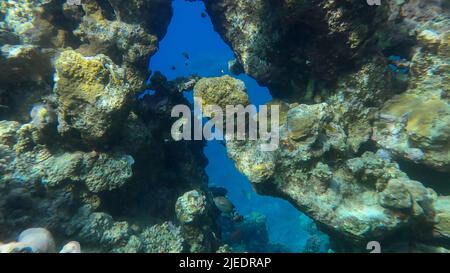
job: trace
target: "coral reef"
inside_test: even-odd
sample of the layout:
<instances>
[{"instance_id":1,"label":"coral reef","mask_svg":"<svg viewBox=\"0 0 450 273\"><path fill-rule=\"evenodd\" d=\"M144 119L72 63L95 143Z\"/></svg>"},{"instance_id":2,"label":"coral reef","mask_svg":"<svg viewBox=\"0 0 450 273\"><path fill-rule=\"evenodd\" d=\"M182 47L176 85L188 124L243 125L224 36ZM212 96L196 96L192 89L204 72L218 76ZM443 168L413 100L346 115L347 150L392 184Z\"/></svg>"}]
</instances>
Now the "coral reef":
<instances>
[{"instance_id":1,"label":"coral reef","mask_svg":"<svg viewBox=\"0 0 450 273\"><path fill-rule=\"evenodd\" d=\"M386 102L379 114L379 119L376 123L373 139L382 147L405 160L418 164L422 164L439 171L450 172L450 148L449 144L450 126L450 104L449 96L450 90L448 85L450 72L450 50L448 25L450 21L449 17L442 16L442 18L436 18L432 21L420 25L415 29L418 45L412 50L411 67L407 91Z\"/></svg>"},{"instance_id":2,"label":"coral reef","mask_svg":"<svg viewBox=\"0 0 450 273\"><path fill-rule=\"evenodd\" d=\"M220 245L208 237L200 240L200 236L212 236L212 231L206 230L214 223L213 214L202 215L205 224L199 226L182 223L179 228L169 222L176 220L175 205L178 197L188 190L207 190L207 180L204 170L206 161L202 153L203 143L171 142L170 128L173 121L170 116L171 105L187 103L181 92L192 88L198 77L167 81L160 73L154 73L149 87L158 92L158 96L139 99L139 93L144 89L148 74L148 59L158 50L158 42L164 36L172 14L171 0L137 0L133 2L84 0L78 5L64 1L44 0L7 0L0 3L2 19L0 26L0 235L1 241L12 241L22 230L35 226L43 226L54 235L57 243L78 240L65 245L62 252L80 252L80 243L84 252L156 252L215 251Z\"/></svg>"},{"instance_id":3,"label":"coral reef","mask_svg":"<svg viewBox=\"0 0 450 273\"><path fill-rule=\"evenodd\" d=\"M216 30L233 49L245 72L256 79L262 84L269 86L272 93L282 97L299 96L311 79L329 79L335 77L339 71L347 69L354 60L354 56L360 54L370 43L370 35L381 21L388 16L382 8L374 9L361 1L268 1L260 0L256 1L204 0L206 7Z\"/></svg>"},{"instance_id":4,"label":"coral reef","mask_svg":"<svg viewBox=\"0 0 450 273\"><path fill-rule=\"evenodd\" d=\"M5 244L0 243L0 253L55 253L56 249L56 244L52 234L47 229L43 228L30 228L21 232L17 238L17 242L13 242ZM81 247L79 242L75 241L71 241L64 245L59 253L81 253Z\"/></svg>"},{"instance_id":5,"label":"coral reef","mask_svg":"<svg viewBox=\"0 0 450 273\"><path fill-rule=\"evenodd\" d=\"M162 224L150 227L144 230L141 235L142 241L145 246L144 251L148 253L179 253L183 251L184 247L184 238L182 237L180 228L175 226L171 222L166 222Z\"/></svg>"},{"instance_id":6,"label":"coral reef","mask_svg":"<svg viewBox=\"0 0 450 273\"><path fill-rule=\"evenodd\" d=\"M247 73L269 88L275 100L268 105L280 105L280 146L273 152L261 151L259 141L226 141L228 154L236 163L237 168L248 177L259 193L285 198L316 221L320 229L326 231L331 237L334 251L362 251L369 240L379 240L387 251L444 251L449 247L446 198L449 157L449 105L448 94L449 56L448 7L442 6L440 1L394 1L376 8L357 1L205 1L206 7L216 29L232 48L239 62ZM415 167L433 171L438 178L433 183L412 171ZM308 248L316 249L316 238L311 238ZM411 248L401 248L406 241ZM393 60L399 60L392 70Z\"/></svg>"},{"instance_id":7,"label":"coral reef","mask_svg":"<svg viewBox=\"0 0 450 273\"><path fill-rule=\"evenodd\" d=\"M243 82L229 76L202 79L196 75L169 81L160 73L154 72L147 87L148 59L158 50L158 43L164 36L172 15L171 0L82 0L80 5L58 0L4 0L0 5L0 240L13 243L0 245L0 252L55 252L57 247L67 242L62 252L92 252L214 252L284 250L269 243L264 215L242 217L221 190L208 189L203 150L204 142L175 142L171 136L171 107L189 103L182 92L194 89L194 98L203 105L247 105L251 103ZM216 30L231 47L236 57L229 64L230 71L236 74L244 72L269 88L274 98L268 105L280 105L280 142L277 150L261 150L261 140L230 140L226 142L227 151L239 170L249 178L258 193L284 198L312 218L320 229L330 235L332 251L363 251L368 241L379 240L385 251L449 252L450 246L450 187L447 183L450 171L449 10L441 1L410 0L390 2L377 7L355 0L274 1L254 0L203 0ZM305 246L305 252L319 252L322 243L319 235L312 234ZM419 175L413 169L419 169L430 176Z\"/></svg>"},{"instance_id":8,"label":"coral reef","mask_svg":"<svg viewBox=\"0 0 450 273\"><path fill-rule=\"evenodd\" d=\"M219 238L216 237L215 232L217 232L217 227L215 221L210 219L215 219L212 207L212 200L197 190L193 190L185 193L179 197L176 203L175 209L178 221L181 222L182 232L186 238L186 241L189 246L191 252L211 252L213 250L218 248Z\"/></svg>"},{"instance_id":9,"label":"coral reef","mask_svg":"<svg viewBox=\"0 0 450 273\"><path fill-rule=\"evenodd\" d=\"M63 246L63 247L59 253L81 253L81 247L79 243L75 241L72 241Z\"/></svg>"}]
</instances>

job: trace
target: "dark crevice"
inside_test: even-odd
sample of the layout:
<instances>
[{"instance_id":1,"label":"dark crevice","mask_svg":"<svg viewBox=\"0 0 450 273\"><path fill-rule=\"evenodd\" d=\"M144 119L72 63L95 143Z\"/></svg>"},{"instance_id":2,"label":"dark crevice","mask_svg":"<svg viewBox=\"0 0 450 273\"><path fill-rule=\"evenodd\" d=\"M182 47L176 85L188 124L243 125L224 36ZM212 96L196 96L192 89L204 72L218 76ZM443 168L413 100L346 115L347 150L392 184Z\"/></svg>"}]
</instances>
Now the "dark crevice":
<instances>
[{"instance_id":1,"label":"dark crevice","mask_svg":"<svg viewBox=\"0 0 450 273\"><path fill-rule=\"evenodd\" d=\"M371 152L376 153L377 149L378 150L377 146L375 142L371 140L369 140L361 144L357 152L356 157L360 157L366 152Z\"/></svg>"},{"instance_id":2,"label":"dark crevice","mask_svg":"<svg viewBox=\"0 0 450 273\"><path fill-rule=\"evenodd\" d=\"M413 47L418 43L413 39L408 39L387 48L382 52L385 57L388 57L393 55L396 56L400 56L407 59L411 59L412 55L412 51Z\"/></svg>"},{"instance_id":3,"label":"dark crevice","mask_svg":"<svg viewBox=\"0 0 450 273\"><path fill-rule=\"evenodd\" d=\"M103 14L107 20L113 21L116 20L116 16L114 8L111 5L108 0L97 0L97 2L102 9L103 13Z\"/></svg>"},{"instance_id":4,"label":"dark crevice","mask_svg":"<svg viewBox=\"0 0 450 273\"><path fill-rule=\"evenodd\" d=\"M81 6L74 6L72 11L68 13L63 10L63 0L57 0L59 1L50 2L43 5L44 11L41 18L39 18L33 22L37 28L45 26L45 20L58 30L62 30L66 32L68 45L76 49L81 43L80 39L74 35L73 36L73 31L78 28L79 24L79 18L84 17L84 12Z\"/></svg>"},{"instance_id":5,"label":"dark crevice","mask_svg":"<svg viewBox=\"0 0 450 273\"><path fill-rule=\"evenodd\" d=\"M450 173L441 172L427 166L396 158L396 161L399 165L400 169L407 174L410 179L420 181L426 186L431 188L437 192L441 195L450 195Z\"/></svg>"}]
</instances>

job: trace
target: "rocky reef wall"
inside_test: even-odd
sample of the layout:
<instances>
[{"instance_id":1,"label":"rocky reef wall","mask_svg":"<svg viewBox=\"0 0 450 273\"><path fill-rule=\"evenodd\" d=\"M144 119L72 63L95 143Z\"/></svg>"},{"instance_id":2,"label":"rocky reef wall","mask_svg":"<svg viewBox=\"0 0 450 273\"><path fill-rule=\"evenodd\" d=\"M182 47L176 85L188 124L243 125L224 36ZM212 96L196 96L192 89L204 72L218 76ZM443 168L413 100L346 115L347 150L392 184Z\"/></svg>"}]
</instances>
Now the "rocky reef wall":
<instances>
[{"instance_id":1,"label":"rocky reef wall","mask_svg":"<svg viewBox=\"0 0 450 273\"><path fill-rule=\"evenodd\" d=\"M248 177L258 193L282 197L313 218L324 231L332 236L335 251L362 251L370 240L380 241L385 251L429 251L448 252L450 244L448 220L450 209L447 205L450 157L449 44L449 6L443 1L425 1L415 0L383 2L381 6L370 6L364 1L263 1L204 0L208 12L216 29L232 48L239 63L247 73L269 88L275 100L269 104L280 106L281 140L278 150L271 152L261 150L261 141L227 141L228 155L235 160L237 168ZM219 105L237 96L238 89L212 102ZM424 170L430 175L417 176L414 171L418 168ZM218 94L223 91L215 91L202 86L202 90ZM214 94L205 94L206 99L214 99Z\"/></svg>"},{"instance_id":2,"label":"rocky reef wall","mask_svg":"<svg viewBox=\"0 0 450 273\"><path fill-rule=\"evenodd\" d=\"M151 103L136 99L143 89L148 76L148 59L158 50L158 43L164 36L172 15L171 0L104 1L100 0L65 1L59 0L7 0L0 2L0 242L13 241L20 231L30 227L45 227L55 236L57 244L70 240L78 240L85 252L148 252L217 251L218 239L213 236L214 226L211 222L214 215L205 213L202 218L206 223L196 221L187 225L176 217L176 204L191 205L189 200L176 200L186 192L193 191L204 198L205 207L213 201L207 191L207 179L204 169L206 160L202 153L203 142L175 143L170 136L171 119L170 114L171 105L186 102L181 93L162 77L152 78L152 84L157 83L164 96Z\"/></svg>"}]
</instances>

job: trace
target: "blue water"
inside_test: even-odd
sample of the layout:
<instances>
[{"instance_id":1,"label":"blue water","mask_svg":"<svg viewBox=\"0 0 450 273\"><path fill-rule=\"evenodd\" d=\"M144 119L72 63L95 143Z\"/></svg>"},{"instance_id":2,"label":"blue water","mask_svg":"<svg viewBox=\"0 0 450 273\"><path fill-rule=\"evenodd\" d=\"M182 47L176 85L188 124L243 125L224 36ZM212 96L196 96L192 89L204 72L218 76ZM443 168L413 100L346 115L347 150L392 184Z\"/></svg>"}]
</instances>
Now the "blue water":
<instances>
[{"instance_id":1,"label":"blue water","mask_svg":"<svg viewBox=\"0 0 450 273\"><path fill-rule=\"evenodd\" d=\"M209 17L204 18L200 15L204 10L203 2L187 2L183 0L175 0L173 4L174 10L174 16L169 27L167 34L160 44L160 49L156 55L152 57L149 68L153 71L161 71L168 79L195 74L207 77L229 74L227 62L234 57L232 51L214 30ZM241 214L247 215L253 212L263 213L267 218L267 224L270 242L280 243L295 251L302 251L309 234L305 227L309 225L311 221L287 202L281 199L257 195L253 190L247 178L237 171L233 162L227 157L225 147L217 141L208 142L205 152L210 164L206 168L210 185L218 185L228 189L228 196ZM237 77L244 81L247 87L250 98L253 104L257 105L264 104L272 99L267 88L261 87L251 78L243 74ZM184 53L188 53L189 59L185 58Z\"/></svg>"}]
</instances>

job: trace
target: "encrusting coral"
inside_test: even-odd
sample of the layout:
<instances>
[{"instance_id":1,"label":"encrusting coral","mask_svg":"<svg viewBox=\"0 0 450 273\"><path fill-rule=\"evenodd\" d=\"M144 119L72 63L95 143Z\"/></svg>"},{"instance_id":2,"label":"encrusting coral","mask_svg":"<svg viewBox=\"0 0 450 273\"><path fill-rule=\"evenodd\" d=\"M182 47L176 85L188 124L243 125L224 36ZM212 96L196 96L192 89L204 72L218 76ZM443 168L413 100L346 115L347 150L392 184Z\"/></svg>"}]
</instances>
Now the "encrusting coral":
<instances>
[{"instance_id":1,"label":"encrusting coral","mask_svg":"<svg viewBox=\"0 0 450 273\"><path fill-rule=\"evenodd\" d=\"M249 99L247 93L246 88L243 82L239 80L233 78L227 75L221 77L215 78L205 78L200 80L195 84L194 91L194 99L198 100L200 106L205 107L208 105L216 105L226 110L226 106L230 106L241 105L245 106L249 104Z\"/></svg>"},{"instance_id":2,"label":"encrusting coral","mask_svg":"<svg viewBox=\"0 0 450 273\"><path fill-rule=\"evenodd\" d=\"M301 1L257 2L220 0L205 2L215 28L230 45L245 71L269 88L275 100L268 105L280 105L280 144L278 149L270 152L261 150L259 141L226 141L228 154L236 163L237 168L247 176L259 193L285 198L316 221L321 229L331 235L335 250L361 251L369 240L381 240L387 251L394 251L403 241L414 242L409 249L399 251L444 251L449 239L441 244L436 238L446 238L448 233L446 197L439 195L448 193L444 178L431 184L404 167L406 161L422 168L434 169L443 177L448 173L449 155L449 115L448 64L449 52L448 11L440 2L410 1L394 2L376 8L354 1L346 7L339 1ZM388 65L393 58L403 60L401 71ZM292 39L293 29L301 31L303 39ZM247 26L244 30L239 27L245 20ZM220 94L220 89L209 93Z\"/></svg>"},{"instance_id":3,"label":"encrusting coral","mask_svg":"<svg viewBox=\"0 0 450 273\"><path fill-rule=\"evenodd\" d=\"M55 79L55 92L57 96L58 104L58 130L60 134L65 135L75 134L80 136L82 140L91 145L100 145L106 143L122 126L127 117L131 107L131 99L133 95L133 90L127 82L123 70L118 67L107 57L103 55L98 55L95 57L85 57L80 54L73 51L63 51L57 59L55 65L56 70Z\"/></svg>"},{"instance_id":4,"label":"encrusting coral","mask_svg":"<svg viewBox=\"0 0 450 273\"><path fill-rule=\"evenodd\" d=\"M0 23L0 86L0 231L3 241L9 241L21 231L32 226L43 226L58 238L77 239L79 243L69 243L62 252L79 252L80 243L85 251L130 252L172 252L189 251L184 244L186 235L168 221L175 220L175 202L182 193L195 189L206 189L205 160L201 152L204 144L166 142L170 134L171 115L154 115L145 110L145 102L136 100L138 93L143 90L148 74L148 60L157 50L159 41L164 35L172 15L171 1L139 0L133 2L84 0L79 5L66 1L42 0L9 0L0 2L2 19ZM187 103L180 92L160 90L166 94L157 111L169 111L171 104ZM182 87L193 79L178 80L159 87L167 90L180 85L180 89L192 88L192 84ZM211 245L206 251L215 251L217 246ZM117 198L123 201L117 205Z\"/></svg>"}]
</instances>

